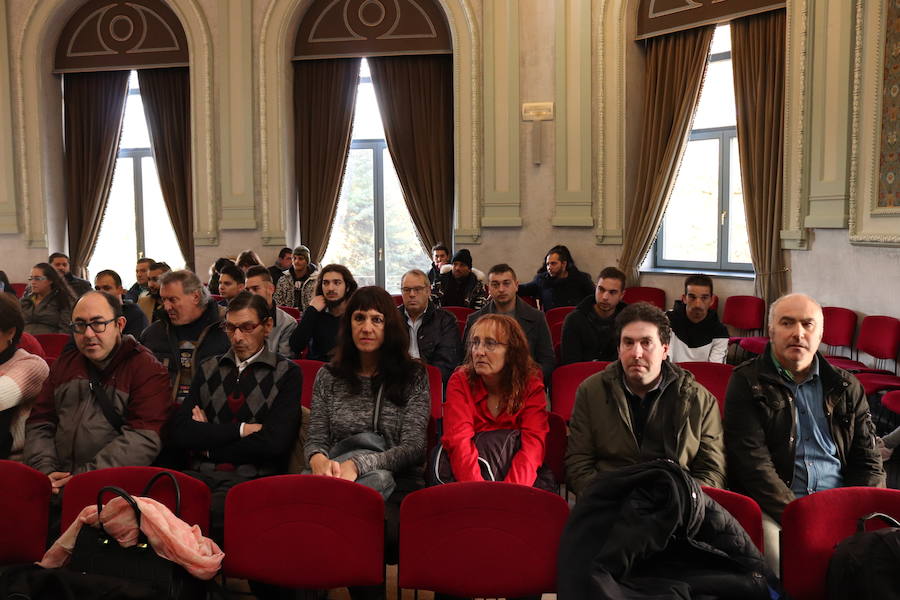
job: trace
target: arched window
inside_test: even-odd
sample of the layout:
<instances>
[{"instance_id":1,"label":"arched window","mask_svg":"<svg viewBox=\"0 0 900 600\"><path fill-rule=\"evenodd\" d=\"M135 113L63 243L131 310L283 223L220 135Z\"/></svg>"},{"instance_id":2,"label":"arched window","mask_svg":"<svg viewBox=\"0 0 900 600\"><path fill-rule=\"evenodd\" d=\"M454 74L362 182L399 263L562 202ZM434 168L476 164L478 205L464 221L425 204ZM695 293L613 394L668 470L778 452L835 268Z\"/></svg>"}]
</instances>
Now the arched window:
<instances>
[{"instance_id":1,"label":"arched window","mask_svg":"<svg viewBox=\"0 0 900 600\"><path fill-rule=\"evenodd\" d=\"M185 33L177 17L163 0L89 0L70 18L59 37L54 70L63 75L65 196L68 222L69 251L74 267L94 272L111 267L128 279L136 258L148 255L171 264L193 266L190 127L189 56Z\"/></svg>"}]
</instances>

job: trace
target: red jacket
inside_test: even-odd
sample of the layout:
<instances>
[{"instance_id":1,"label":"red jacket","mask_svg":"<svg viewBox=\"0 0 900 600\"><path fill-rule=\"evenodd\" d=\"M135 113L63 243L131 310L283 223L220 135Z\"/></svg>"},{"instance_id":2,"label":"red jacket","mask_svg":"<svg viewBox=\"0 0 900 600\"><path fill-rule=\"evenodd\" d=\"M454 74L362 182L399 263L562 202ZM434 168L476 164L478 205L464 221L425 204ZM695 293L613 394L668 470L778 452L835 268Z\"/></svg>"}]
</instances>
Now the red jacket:
<instances>
[{"instance_id":1,"label":"red jacket","mask_svg":"<svg viewBox=\"0 0 900 600\"><path fill-rule=\"evenodd\" d=\"M545 441L549 429L544 386L539 375L529 376L522 408L515 414L502 413L494 417L488 408L487 400L488 394L481 379L477 378L473 385L463 369L457 369L449 379L443 411L444 431L442 442L450 457L452 470L457 481L477 481L482 479L477 462L477 451L472 439L476 433L502 429L519 429L521 433L521 447L514 457L504 481L532 486L536 480L538 468L543 464L545 452Z\"/></svg>"}]
</instances>

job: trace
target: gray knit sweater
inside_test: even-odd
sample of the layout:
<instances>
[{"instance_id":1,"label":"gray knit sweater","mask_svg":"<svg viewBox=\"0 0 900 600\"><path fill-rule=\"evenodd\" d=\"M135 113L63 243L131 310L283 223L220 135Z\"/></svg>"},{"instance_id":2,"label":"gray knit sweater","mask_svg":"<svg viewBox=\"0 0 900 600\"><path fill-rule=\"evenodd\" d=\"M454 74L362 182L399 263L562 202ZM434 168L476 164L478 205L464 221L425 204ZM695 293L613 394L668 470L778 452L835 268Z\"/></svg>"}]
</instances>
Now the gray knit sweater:
<instances>
[{"instance_id":1,"label":"gray knit sweater","mask_svg":"<svg viewBox=\"0 0 900 600\"><path fill-rule=\"evenodd\" d=\"M360 475L379 469L388 470L396 474L422 464L425 458L426 430L430 412L430 396L428 379L424 368L419 367L407 392L408 403L403 408L383 398L379 430L386 439L388 449L384 452L363 454L352 458ZM360 394L353 394L348 383L336 377L325 367L318 371L314 385L308 435L305 447L307 459L318 452L328 455L329 449L341 440L360 432L372 430L373 415L377 389L373 391L371 379L362 376Z\"/></svg>"}]
</instances>

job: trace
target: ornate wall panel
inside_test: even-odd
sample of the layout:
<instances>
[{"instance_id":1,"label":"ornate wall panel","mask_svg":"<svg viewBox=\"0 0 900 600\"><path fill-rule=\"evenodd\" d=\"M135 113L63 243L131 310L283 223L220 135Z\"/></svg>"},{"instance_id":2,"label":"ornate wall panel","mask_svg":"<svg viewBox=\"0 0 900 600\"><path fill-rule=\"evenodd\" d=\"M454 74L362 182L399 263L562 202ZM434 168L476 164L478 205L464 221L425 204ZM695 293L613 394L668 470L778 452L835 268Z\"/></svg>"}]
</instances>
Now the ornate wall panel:
<instances>
[{"instance_id":1,"label":"ornate wall panel","mask_svg":"<svg viewBox=\"0 0 900 600\"><path fill-rule=\"evenodd\" d=\"M785 0L641 0L637 23L637 38L646 38L709 24L723 22L740 17L785 7Z\"/></svg>"},{"instance_id":2,"label":"ornate wall panel","mask_svg":"<svg viewBox=\"0 0 900 600\"><path fill-rule=\"evenodd\" d=\"M13 156L13 129L11 103L11 82L9 64L9 52L2 52L0 56L0 233L17 233L19 229L17 219L17 210L14 161ZM7 29L6 3L0 3L0 47L9 48Z\"/></svg>"},{"instance_id":3,"label":"ornate wall panel","mask_svg":"<svg viewBox=\"0 0 900 600\"><path fill-rule=\"evenodd\" d=\"M783 249L807 250L808 234L803 222L808 210L809 178L808 174L809 132L810 127L808 106L809 100L808 71L809 67L808 46L809 17L808 10L808 0L792 0L786 7L787 24L785 86L784 199L783 203L781 239Z\"/></svg>"}]
</instances>

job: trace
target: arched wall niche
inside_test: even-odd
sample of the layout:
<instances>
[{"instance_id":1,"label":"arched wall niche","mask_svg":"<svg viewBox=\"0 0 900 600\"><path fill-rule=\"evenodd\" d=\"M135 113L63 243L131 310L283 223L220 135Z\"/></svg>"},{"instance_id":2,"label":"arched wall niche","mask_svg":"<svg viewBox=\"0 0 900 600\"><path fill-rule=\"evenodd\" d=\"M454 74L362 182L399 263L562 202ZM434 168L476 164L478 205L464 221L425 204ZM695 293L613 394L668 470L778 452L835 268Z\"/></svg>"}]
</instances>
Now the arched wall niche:
<instances>
[{"instance_id":1,"label":"arched wall niche","mask_svg":"<svg viewBox=\"0 0 900 600\"><path fill-rule=\"evenodd\" d=\"M63 186L61 85L58 76L52 73L55 50L60 33L68 20L84 3L71 0L42 0L31 5L19 34L11 43L14 87L15 143L19 193L22 200L22 224L27 247L67 250ZM195 243L199 245L215 245L218 238L216 215L218 200L214 184L216 173L213 152L215 135L212 113L212 50L210 32L197 0L165 0L180 21L187 38L190 54L191 98L194 197Z\"/></svg>"},{"instance_id":2,"label":"arched wall niche","mask_svg":"<svg viewBox=\"0 0 900 600\"><path fill-rule=\"evenodd\" d=\"M301 20L313 0L286 0L271 3L263 19L258 70L259 77L260 161L262 239L264 244L279 244L283 238L291 245L299 241L299 227L295 194L293 158L292 72L291 63L297 31ZM453 49L454 89L455 213L454 234L458 241L477 241L480 236L482 135L481 130L481 48L480 13L474 0L435 0L444 13L450 31Z\"/></svg>"}]
</instances>

